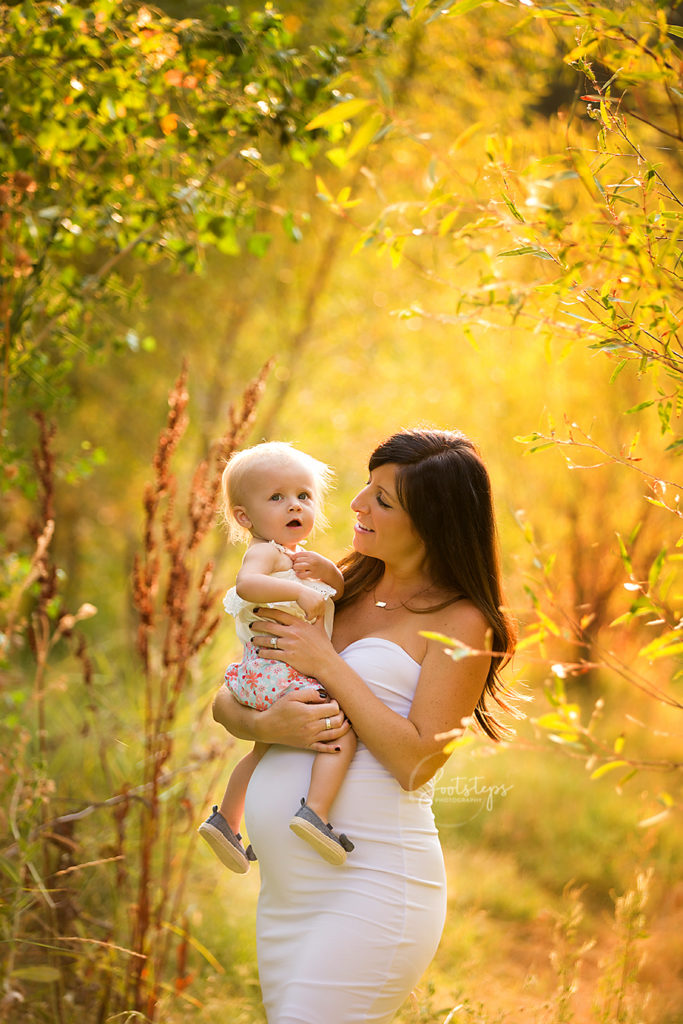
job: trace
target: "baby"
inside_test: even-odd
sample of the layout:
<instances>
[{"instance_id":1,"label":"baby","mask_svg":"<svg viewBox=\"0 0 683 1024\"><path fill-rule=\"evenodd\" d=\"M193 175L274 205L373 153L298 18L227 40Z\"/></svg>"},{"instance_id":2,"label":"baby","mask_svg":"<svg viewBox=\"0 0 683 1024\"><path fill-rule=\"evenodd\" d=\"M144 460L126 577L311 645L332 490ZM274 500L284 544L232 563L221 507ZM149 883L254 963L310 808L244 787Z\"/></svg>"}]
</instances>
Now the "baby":
<instances>
[{"instance_id":1,"label":"baby","mask_svg":"<svg viewBox=\"0 0 683 1024\"><path fill-rule=\"evenodd\" d=\"M298 546L322 520L322 499L329 486L331 473L323 463L283 442L265 442L231 456L222 477L224 507L231 540L246 536L250 540L234 586L223 600L226 611L235 616L237 635L244 645L242 662L227 667L225 682L239 703L263 711L286 692L314 686L324 693L317 680L302 675L284 663L259 657L250 627L256 616L254 608L277 608L313 621L322 615L328 635L332 635L333 600L343 592L343 577L332 561ZM356 735L350 730L338 740L336 755L318 753L313 762L309 792L290 822L290 828L331 864L342 864L354 846L345 835L335 833L328 821L330 809L356 750ZM244 848L239 830L243 814L247 787L255 768L268 749L268 744L257 742L233 770L222 802L197 829L224 864L232 870L243 874L256 857L251 847Z\"/></svg>"}]
</instances>

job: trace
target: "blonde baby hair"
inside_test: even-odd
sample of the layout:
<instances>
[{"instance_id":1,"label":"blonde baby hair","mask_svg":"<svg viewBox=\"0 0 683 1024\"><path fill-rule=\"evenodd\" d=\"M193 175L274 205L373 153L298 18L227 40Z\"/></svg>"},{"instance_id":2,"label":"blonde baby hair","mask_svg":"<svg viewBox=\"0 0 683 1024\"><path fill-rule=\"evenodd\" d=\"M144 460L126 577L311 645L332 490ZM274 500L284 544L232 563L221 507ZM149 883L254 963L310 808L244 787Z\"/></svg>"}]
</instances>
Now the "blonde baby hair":
<instances>
[{"instance_id":1,"label":"blonde baby hair","mask_svg":"<svg viewBox=\"0 0 683 1024\"><path fill-rule=\"evenodd\" d=\"M238 524L233 513L234 508L242 503L244 485L251 472L271 464L279 465L296 463L305 466L312 474L315 486L316 511L315 528L324 528L327 524L323 511L323 499L332 484L333 472L328 466L308 454L297 449L288 442L273 441L260 443L235 453L229 458L222 475L223 517L227 528L229 541L234 542L248 540L250 535L248 530Z\"/></svg>"}]
</instances>

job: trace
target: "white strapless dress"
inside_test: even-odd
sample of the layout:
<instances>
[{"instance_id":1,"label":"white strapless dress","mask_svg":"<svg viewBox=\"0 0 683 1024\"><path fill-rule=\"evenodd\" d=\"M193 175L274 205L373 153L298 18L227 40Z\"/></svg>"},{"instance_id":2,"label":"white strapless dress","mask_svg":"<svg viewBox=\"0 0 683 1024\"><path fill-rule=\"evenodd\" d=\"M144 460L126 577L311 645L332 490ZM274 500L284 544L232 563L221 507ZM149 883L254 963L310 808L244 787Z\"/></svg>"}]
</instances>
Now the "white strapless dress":
<instances>
[{"instance_id":1,"label":"white strapless dress","mask_svg":"<svg viewBox=\"0 0 683 1024\"><path fill-rule=\"evenodd\" d=\"M259 859L261 883L257 917L257 952L263 1000L269 1024L389 1024L435 954L444 925L446 908L445 868L431 806L432 784L408 794L361 742L330 815L335 829L346 833L356 846L342 866L331 866L289 830L288 823L308 788L313 753L272 745L258 766L248 788L245 819L249 838ZM398 714L408 716L421 667L399 645L385 639L370 637L353 642L340 656L366 680L373 693Z\"/></svg>"}]
</instances>

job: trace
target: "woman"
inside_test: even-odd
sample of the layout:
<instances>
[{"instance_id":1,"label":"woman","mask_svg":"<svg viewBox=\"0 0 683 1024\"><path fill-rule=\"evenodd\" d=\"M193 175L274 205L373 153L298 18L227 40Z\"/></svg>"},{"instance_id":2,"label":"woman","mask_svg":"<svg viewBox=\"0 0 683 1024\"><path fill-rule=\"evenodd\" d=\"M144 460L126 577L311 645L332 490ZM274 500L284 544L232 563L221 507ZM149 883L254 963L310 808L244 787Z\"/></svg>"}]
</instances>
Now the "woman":
<instances>
[{"instance_id":1,"label":"woman","mask_svg":"<svg viewBox=\"0 0 683 1024\"><path fill-rule=\"evenodd\" d=\"M484 701L487 694L506 708L498 672L514 647L514 627L502 607L495 524L488 475L474 444L460 433L416 430L398 433L379 446L370 458L368 483L351 503L356 516L352 554L341 563L346 589L337 606L331 642L320 623L309 623L276 613L257 624L259 653L318 679L332 699L329 703L313 691L298 691L259 714L239 706L224 688L213 705L215 718L237 736L274 743L255 771L247 795L246 825L262 871L257 928L259 974L269 1024L388 1024L432 959L446 918L445 868L431 809L432 777L447 760L440 735L455 730L471 715L493 739L501 730ZM352 722L358 749L333 808L333 824L352 839L356 848L341 868L327 865L300 844L288 829L290 799L305 794L313 751L330 751ZM425 637L424 632L445 634L484 654L458 659L447 657L442 643Z\"/></svg>"}]
</instances>

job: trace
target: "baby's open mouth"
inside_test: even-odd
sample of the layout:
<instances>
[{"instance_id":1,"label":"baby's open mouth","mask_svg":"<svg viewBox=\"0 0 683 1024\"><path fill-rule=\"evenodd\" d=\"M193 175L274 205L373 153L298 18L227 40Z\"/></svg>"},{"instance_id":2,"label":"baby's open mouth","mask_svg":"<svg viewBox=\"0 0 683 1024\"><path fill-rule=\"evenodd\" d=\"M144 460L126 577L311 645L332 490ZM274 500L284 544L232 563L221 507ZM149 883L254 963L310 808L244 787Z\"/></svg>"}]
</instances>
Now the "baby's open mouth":
<instances>
[{"instance_id":1,"label":"baby's open mouth","mask_svg":"<svg viewBox=\"0 0 683 1024\"><path fill-rule=\"evenodd\" d=\"M293 519L286 523L287 527L301 527L301 521L298 519Z\"/></svg>"}]
</instances>

